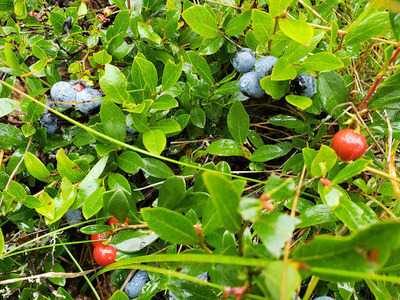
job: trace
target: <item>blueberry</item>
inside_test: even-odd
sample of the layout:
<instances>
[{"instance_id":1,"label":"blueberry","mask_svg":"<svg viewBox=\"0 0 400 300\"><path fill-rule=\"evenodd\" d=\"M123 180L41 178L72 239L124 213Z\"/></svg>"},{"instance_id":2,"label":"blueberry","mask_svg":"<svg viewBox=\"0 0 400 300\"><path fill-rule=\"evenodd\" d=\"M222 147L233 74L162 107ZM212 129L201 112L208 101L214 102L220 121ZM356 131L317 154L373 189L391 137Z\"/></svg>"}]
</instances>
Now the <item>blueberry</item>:
<instances>
[{"instance_id":1,"label":"blueberry","mask_svg":"<svg viewBox=\"0 0 400 300\"><path fill-rule=\"evenodd\" d=\"M76 95L77 93L72 84L68 82L64 81L59 81L52 86L50 92L51 98L54 105L61 108L67 108L72 107L76 100Z\"/></svg>"},{"instance_id":2,"label":"blueberry","mask_svg":"<svg viewBox=\"0 0 400 300\"><path fill-rule=\"evenodd\" d=\"M334 298L327 296L319 296L319 297L312 299L315 300L336 300Z\"/></svg>"},{"instance_id":3,"label":"blueberry","mask_svg":"<svg viewBox=\"0 0 400 300\"><path fill-rule=\"evenodd\" d=\"M259 84L259 79L256 72L249 72L244 74L243 75L239 81L239 88L242 93L250 97L256 98L260 98L264 96L265 94L263 90L261 88Z\"/></svg>"},{"instance_id":4,"label":"blueberry","mask_svg":"<svg viewBox=\"0 0 400 300\"><path fill-rule=\"evenodd\" d=\"M68 224L71 225L77 224L81 222L82 222L83 218L82 217L82 213L80 209L69 209L65 215L65 217L67 221Z\"/></svg>"},{"instance_id":5,"label":"blueberry","mask_svg":"<svg viewBox=\"0 0 400 300\"><path fill-rule=\"evenodd\" d=\"M125 289L125 291L129 297L130 298L136 298L141 292L145 284L149 281L149 277L147 272L145 271L139 270L139 271L135 273L131 280L128 283Z\"/></svg>"},{"instance_id":6,"label":"blueberry","mask_svg":"<svg viewBox=\"0 0 400 300\"><path fill-rule=\"evenodd\" d=\"M270 75L274 66L278 59L276 57L272 56L266 56L259 58L255 63L254 68L259 78L261 78L265 76Z\"/></svg>"},{"instance_id":7,"label":"blueberry","mask_svg":"<svg viewBox=\"0 0 400 300\"><path fill-rule=\"evenodd\" d=\"M303 74L302 74L298 76L298 77L291 81L290 86L291 89L295 94L304 96L308 97L312 97L316 94L317 90L316 85L316 81L315 77L309 75Z\"/></svg>"},{"instance_id":8,"label":"blueberry","mask_svg":"<svg viewBox=\"0 0 400 300\"><path fill-rule=\"evenodd\" d=\"M94 109L99 107L102 101L102 96L101 92L95 89L90 87L87 87L82 90L78 92L77 91L76 102L76 109L82 112L82 113L87 114Z\"/></svg>"},{"instance_id":9,"label":"blueberry","mask_svg":"<svg viewBox=\"0 0 400 300\"><path fill-rule=\"evenodd\" d=\"M56 116L49 112L47 112L43 114L39 121L40 125L45 128L48 134L54 134L58 129L58 119Z\"/></svg>"},{"instance_id":10,"label":"blueberry","mask_svg":"<svg viewBox=\"0 0 400 300\"><path fill-rule=\"evenodd\" d=\"M208 281L208 272L205 272L200 274L196 277L199 279L204 281Z\"/></svg>"},{"instance_id":11,"label":"blueberry","mask_svg":"<svg viewBox=\"0 0 400 300\"><path fill-rule=\"evenodd\" d=\"M247 48L242 49L236 53L232 60L232 64L236 71L241 72L239 73L244 73L248 72L253 68L256 61L255 55L253 51L252 50Z\"/></svg>"}]
</instances>

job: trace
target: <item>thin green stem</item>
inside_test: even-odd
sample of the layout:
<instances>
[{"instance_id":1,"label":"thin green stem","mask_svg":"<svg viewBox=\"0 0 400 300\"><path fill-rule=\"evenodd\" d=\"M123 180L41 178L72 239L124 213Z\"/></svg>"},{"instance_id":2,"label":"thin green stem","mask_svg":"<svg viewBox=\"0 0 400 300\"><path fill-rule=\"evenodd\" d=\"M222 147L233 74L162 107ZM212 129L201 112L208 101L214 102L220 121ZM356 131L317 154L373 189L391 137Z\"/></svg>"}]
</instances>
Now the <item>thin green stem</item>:
<instances>
[{"instance_id":1,"label":"thin green stem","mask_svg":"<svg viewBox=\"0 0 400 300\"><path fill-rule=\"evenodd\" d=\"M80 265L72 254L69 250L64 244L63 247L70 257L71 259L74 263L78 269L81 273L84 273L84 272ZM89 279L86 274L82 275L88 284L93 293L97 300L101 300L101 299L96 290Z\"/></svg>"},{"instance_id":2,"label":"thin green stem","mask_svg":"<svg viewBox=\"0 0 400 300\"><path fill-rule=\"evenodd\" d=\"M263 183L264 181L232 174L210 169L193 164L183 162L179 161L163 156L152 153L145 150L118 140L113 138L94 129L81 123L58 111L50 107L31 96L20 90L11 85L3 80L0 80L0 83L16 92L32 101L41 106L45 108L52 113L75 125L96 136L111 143L121 147L129 149L138 153L181 166L198 170L225 175L235 178L247 181L259 183Z\"/></svg>"}]
</instances>

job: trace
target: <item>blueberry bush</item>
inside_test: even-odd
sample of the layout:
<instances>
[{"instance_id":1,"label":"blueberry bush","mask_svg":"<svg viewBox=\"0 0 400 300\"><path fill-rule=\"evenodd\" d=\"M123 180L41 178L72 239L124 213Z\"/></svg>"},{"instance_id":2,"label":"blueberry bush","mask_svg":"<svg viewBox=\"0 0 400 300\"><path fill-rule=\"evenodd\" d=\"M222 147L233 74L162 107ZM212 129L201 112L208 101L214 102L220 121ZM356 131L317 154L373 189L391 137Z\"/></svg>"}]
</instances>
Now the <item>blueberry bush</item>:
<instances>
[{"instance_id":1,"label":"blueberry bush","mask_svg":"<svg viewBox=\"0 0 400 300\"><path fill-rule=\"evenodd\" d=\"M82 0L0 0L0 299L140 299L237 299L306 300L397 299L400 294L400 187L398 151L400 134L400 5L396 0Z\"/></svg>"}]
</instances>

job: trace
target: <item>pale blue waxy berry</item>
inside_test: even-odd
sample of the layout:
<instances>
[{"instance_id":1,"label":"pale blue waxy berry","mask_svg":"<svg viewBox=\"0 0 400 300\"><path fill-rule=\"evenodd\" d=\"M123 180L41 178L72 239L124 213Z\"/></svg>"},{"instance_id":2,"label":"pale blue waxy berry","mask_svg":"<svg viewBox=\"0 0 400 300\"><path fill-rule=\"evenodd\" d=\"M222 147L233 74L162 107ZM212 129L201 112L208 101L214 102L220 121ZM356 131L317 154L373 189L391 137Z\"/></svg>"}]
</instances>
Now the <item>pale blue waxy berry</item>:
<instances>
[{"instance_id":1,"label":"pale blue waxy berry","mask_svg":"<svg viewBox=\"0 0 400 300\"><path fill-rule=\"evenodd\" d=\"M82 217L82 213L80 209L69 209L65 215L66 220L69 225L74 225L79 223L82 222L83 218Z\"/></svg>"},{"instance_id":2,"label":"pale blue waxy berry","mask_svg":"<svg viewBox=\"0 0 400 300\"><path fill-rule=\"evenodd\" d=\"M91 111L100 106L100 105L102 101L102 96L101 92L96 89L90 87L86 87L81 91L77 92L76 99L76 109L83 113L83 114L87 114Z\"/></svg>"},{"instance_id":3,"label":"pale blue waxy berry","mask_svg":"<svg viewBox=\"0 0 400 300\"><path fill-rule=\"evenodd\" d=\"M244 48L242 49L236 53L232 60L232 64L235 70L241 73L245 73L250 71L253 68L256 61L255 55L253 51L248 48Z\"/></svg>"},{"instance_id":4,"label":"pale blue waxy berry","mask_svg":"<svg viewBox=\"0 0 400 300\"><path fill-rule=\"evenodd\" d=\"M39 122L43 128L45 128L48 134L54 134L58 129L58 120L56 116L49 112L45 112L39 120Z\"/></svg>"},{"instance_id":5,"label":"pale blue waxy berry","mask_svg":"<svg viewBox=\"0 0 400 300\"><path fill-rule=\"evenodd\" d=\"M239 88L242 93L250 97L256 98L260 98L264 96L265 94L261 87L260 86L259 81L259 77L258 77L256 72L250 72L243 74L239 81Z\"/></svg>"},{"instance_id":6,"label":"pale blue waxy berry","mask_svg":"<svg viewBox=\"0 0 400 300\"><path fill-rule=\"evenodd\" d=\"M52 86L50 90L51 102L50 104L61 108L67 108L72 107L76 100L76 96L77 92L71 83L64 81L59 81Z\"/></svg>"},{"instance_id":7,"label":"pale blue waxy berry","mask_svg":"<svg viewBox=\"0 0 400 300\"><path fill-rule=\"evenodd\" d=\"M271 74L274 66L278 59L276 57L272 56L265 56L256 60L254 67L255 72L256 72L258 77L261 78Z\"/></svg>"},{"instance_id":8,"label":"pale blue waxy berry","mask_svg":"<svg viewBox=\"0 0 400 300\"><path fill-rule=\"evenodd\" d=\"M314 300L336 300L334 298L327 296L320 296L313 299Z\"/></svg>"},{"instance_id":9,"label":"pale blue waxy berry","mask_svg":"<svg viewBox=\"0 0 400 300\"><path fill-rule=\"evenodd\" d=\"M125 289L126 294L127 294L130 299L138 297L142 291L143 288L148 281L149 281L149 277L147 272L146 271L138 270L134 275L128 283Z\"/></svg>"},{"instance_id":10,"label":"pale blue waxy berry","mask_svg":"<svg viewBox=\"0 0 400 300\"><path fill-rule=\"evenodd\" d=\"M312 76L306 74L302 74L298 76L298 77L291 81L290 85L291 89L294 93L299 95L308 97L312 97L316 94L317 90L316 82L316 78Z\"/></svg>"}]
</instances>

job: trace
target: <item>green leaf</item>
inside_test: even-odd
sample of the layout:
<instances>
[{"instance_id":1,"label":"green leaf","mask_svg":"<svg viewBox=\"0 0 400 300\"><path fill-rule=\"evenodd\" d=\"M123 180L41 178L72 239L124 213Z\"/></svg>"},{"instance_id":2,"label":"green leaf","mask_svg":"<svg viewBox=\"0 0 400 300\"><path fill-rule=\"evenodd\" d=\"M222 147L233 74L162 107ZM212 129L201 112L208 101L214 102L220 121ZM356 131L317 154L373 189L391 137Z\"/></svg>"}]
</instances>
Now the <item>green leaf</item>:
<instances>
[{"instance_id":1,"label":"green leaf","mask_svg":"<svg viewBox=\"0 0 400 300\"><path fill-rule=\"evenodd\" d=\"M50 173L49 171L43 163L33 154L29 152L24 153L24 163L26 168L30 175L39 180L44 182L48 182L50 179Z\"/></svg>"},{"instance_id":2,"label":"green leaf","mask_svg":"<svg viewBox=\"0 0 400 300\"><path fill-rule=\"evenodd\" d=\"M293 1L294 0L272 0L274 1L269 1L269 8L270 12L273 17L279 16L290 6Z\"/></svg>"},{"instance_id":3,"label":"green leaf","mask_svg":"<svg viewBox=\"0 0 400 300\"><path fill-rule=\"evenodd\" d=\"M340 184L357 175L364 171L365 169L371 162L370 160L360 159L357 160L352 162L346 165L333 179L331 183L334 184Z\"/></svg>"},{"instance_id":4,"label":"green leaf","mask_svg":"<svg viewBox=\"0 0 400 300\"><path fill-rule=\"evenodd\" d=\"M128 214L130 207L129 205L127 196L125 192L121 189L117 189L112 191L107 192L104 196L104 204L108 209L109 213L114 216L120 220L125 220L125 219L128 215Z\"/></svg>"},{"instance_id":5,"label":"green leaf","mask_svg":"<svg viewBox=\"0 0 400 300\"><path fill-rule=\"evenodd\" d=\"M348 89L347 89L344 81L340 75L335 72L328 72L326 73L321 73L318 79L318 89L320 97L321 102L324 108L328 113L332 114L337 115L341 113L341 109L338 109L338 105L347 101L348 97Z\"/></svg>"},{"instance_id":6,"label":"green leaf","mask_svg":"<svg viewBox=\"0 0 400 300\"><path fill-rule=\"evenodd\" d=\"M135 57L134 62L132 66L132 77L136 88L141 89L147 90L151 93L154 93L158 84L158 76L157 71L153 63L145 58L143 55L140 54Z\"/></svg>"},{"instance_id":7,"label":"green leaf","mask_svg":"<svg viewBox=\"0 0 400 300\"><path fill-rule=\"evenodd\" d=\"M84 177L84 173L76 163L69 159L69 157L67 156L62 148L61 148L57 151L56 155L57 165L57 170L62 177L66 177L71 181L74 183L80 180Z\"/></svg>"},{"instance_id":8,"label":"green leaf","mask_svg":"<svg viewBox=\"0 0 400 300\"><path fill-rule=\"evenodd\" d=\"M371 219L370 215L361 207L356 203L352 201L346 191L340 187L335 185L332 185L328 187L323 187L320 183L319 188L319 192L323 203L330 207L330 209L334 212L335 216L345 224L349 229L353 231L361 229L368 225L377 221L376 219Z\"/></svg>"},{"instance_id":9,"label":"green leaf","mask_svg":"<svg viewBox=\"0 0 400 300\"><path fill-rule=\"evenodd\" d=\"M153 103L151 107L152 110L162 111L165 110L169 110L178 107L179 105L178 101L174 98L172 96L168 95L165 94L156 99Z\"/></svg>"},{"instance_id":10,"label":"green leaf","mask_svg":"<svg viewBox=\"0 0 400 300\"><path fill-rule=\"evenodd\" d=\"M14 126L8 124L0 123L0 148L3 149L11 149L20 146L24 141L24 137L20 129Z\"/></svg>"},{"instance_id":11,"label":"green leaf","mask_svg":"<svg viewBox=\"0 0 400 300\"><path fill-rule=\"evenodd\" d=\"M143 171L150 175L151 176L158 178L167 178L174 175L173 171L163 162L157 159L151 158L145 158L144 160L143 158L144 164L143 168L142 166Z\"/></svg>"},{"instance_id":12,"label":"green leaf","mask_svg":"<svg viewBox=\"0 0 400 300\"><path fill-rule=\"evenodd\" d=\"M300 261L311 267L335 268L336 274L340 274L340 270L367 272L371 272L378 269L384 265L393 249L398 249L400 245L400 223L381 223L372 225L363 230L346 237L322 235L317 236L310 242L300 245L294 252L293 257L296 261ZM345 281L347 276L335 276L323 275L323 279ZM378 256L370 259L368 255L372 251Z\"/></svg>"},{"instance_id":13,"label":"green leaf","mask_svg":"<svg viewBox=\"0 0 400 300\"><path fill-rule=\"evenodd\" d=\"M174 209L179 207L186 194L186 183L184 178L179 176L172 176L165 181L162 185L159 191L158 201L158 205L170 209Z\"/></svg>"},{"instance_id":14,"label":"green leaf","mask_svg":"<svg viewBox=\"0 0 400 300\"><path fill-rule=\"evenodd\" d=\"M301 133L305 131L306 129L306 124L302 121L293 116L289 115L285 115L279 114L280 115L275 115L269 118L268 121L271 124L275 126L286 127L284 128L294 129L296 132Z\"/></svg>"},{"instance_id":15,"label":"green leaf","mask_svg":"<svg viewBox=\"0 0 400 300\"><path fill-rule=\"evenodd\" d=\"M398 73L388 78L382 83L380 85L377 91L369 103L369 109L377 109L398 110L400 107L400 90L396 88L400 85L400 73Z\"/></svg>"},{"instance_id":16,"label":"green leaf","mask_svg":"<svg viewBox=\"0 0 400 300\"><path fill-rule=\"evenodd\" d=\"M111 55L107 53L107 51L103 49L93 54L93 58L96 63L101 65L105 65L110 63L112 61L112 57Z\"/></svg>"},{"instance_id":17,"label":"green leaf","mask_svg":"<svg viewBox=\"0 0 400 300\"><path fill-rule=\"evenodd\" d=\"M152 130L146 131L143 135L143 143L147 150L152 153L158 155L160 155L165 148L166 144L166 137L163 131L158 129L154 129L156 130Z\"/></svg>"},{"instance_id":18,"label":"green leaf","mask_svg":"<svg viewBox=\"0 0 400 300\"><path fill-rule=\"evenodd\" d=\"M28 15L27 9L26 2L25 0L14 0L14 11L17 18L18 19L25 19Z\"/></svg>"},{"instance_id":19,"label":"green leaf","mask_svg":"<svg viewBox=\"0 0 400 300\"><path fill-rule=\"evenodd\" d=\"M252 14L252 10L248 10L237 16L234 16L230 19L225 28L225 33L229 36L237 36L244 32L244 31L249 24L251 20Z\"/></svg>"},{"instance_id":20,"label":"green leaf","mask_svg":"<svg viewBox=\"0 0 400 300\"><path fill-rule=\"evenodd\" d=\"M319 204L306 209L301 215L301 223L296 227L300 228L304 228L336 221L337 220L330 208L330 207L324 204Z\"/></svg>"},{"instance_id":21,"label":"green leaf","mask_svg":"<svg viewBox=\"0 0 400 300\"><path fill-rule=\"evenodd\" d=\"M224 228L232 232L236 232L240 227L240 216L238 212L239 203L240 199L240 195L236 191L232 183L223 175L216 174L212 173L203 173L203 180L208 191L211 197L212 202L215 208L215 213L218 215L221 222L224 226Z\"/></svg>"},{"instance_id":22,"label":"green leaf","mask_svg":"<svg viewBox=\"0 0 400 300\"><path fill-rule=\"evenodd\" d=\"M188 218L174 211L164 208L145 208L141 210L144 219L147 223L150 229L160 236L162 239L171 243L180 244L197 244L198 238L194 229L193 225Z\"/></svg>"},{"instance_id":23,"label":"green leaf","mask_svg":"<svg viewBox=\"0 0 400 300\"><path fill-rule=\"evenodd\" d=\"M48 219L53 219L55 214L55 203L53 198L51 198L49 194L45 192L42 192L38 197L41 203L41 205L40 207L35 209L38 213L42 215Z\"/></svg>"},{"instance_id":24,"label":"green leaf","mask_svg":"<svg viewBox=\"0 0 400 300\"><path fill-rule=\"evenodd\" d=\"M101 158L93 167L81 182L80 181L79 187L85 198L89 196L99 188L97 181L103 172L106 166L108 159L107 155L106 157Z\"/></svg>"},{"instance_id":25,"label":"green leaf","mask_svg":"<svg viewBox=\"0 0 400 300\"><path fill-rule=\"evenodd\" d=\"M291 263L286 264L282 261L275 261L268 265L263 272L265 284L271 296L270 300L271 299L276 300L290 300L295 299L296 291L300 289L301 283L301 277L297 269L297 266ZM282 278L284 275L286 284L283 296L281 293Z\"/></svg>"},{"instance_id":26,"label":"green leaf","mask_svg":"<svg viewBox=\"0 0 400 300\"><path fill-rule=\"evenodd\" d=\"M142 39L146 39L155 43L159 45L162 43L162 40L160 36L156 33L154 31L151 25L143 22L137 22L137 26L138 32L140 36Z\"/></svg>"},{"instance_id":27,"label":"green leaf","mask_svg":"<svg viewBox=\"0 0 400 300\"><path fill-rule=\"evenodd\" d=\"M210 66L206 59L202 57L195 52L193 51L188 51L190 52L186 52L186 54L187 62L191 64L193 67L196 73L198 73L202 79L206 81L208 84L212 85L214 80L212 74Z\"/></svg>"},{"instance_id":28,"label":"green leaf","mask_svg":"<svg viewBox=\"0 0 400 300\"><path fill-rule=\"evenodd\" d=\"M284 156L289 153L289 152L293 147L291 143L287 142L283 142L281 143L270 145L263 145L257 148L253 154L251 155L250 160L254 162L264 162L268 161Z\"/></svg>"},{"instance_id":29,"label":"green leaf","mask_svg":"<svg viewBox=\"0 0 400 300\"><path fill-rule=\"evenodd\" d=\"M343 68L345 66L344 65L340 58L333 54L328 52L320 52L313 55L308 56L304 62L303 65L304 68L309 71L314 71L325 72Z\"/></svg>"},{"instance_id":30,"label":"green leaf","mask_svg":"<svg viewBox=\"0 0 400 300\"><path fill-rule=\"evenodd\" d=\"M112 229L112 227L108 225L100 224L96 224L94 225L88 225L81 228L80 227L80 232L82 232L84 234L88 235L96 233L101 233L106 232Z\"/></svg>"},{"instance_id":31,"label":"green leaf","mask_svg":"<svg viewBox=\"0 0 400 300\"><path fill-rule=\"evenodd\" d=\"M390 24L389 13L385 11L377 11L365 17L362 14L359 19L352 23L348 29L344 39L344 44L348 46L358 45L366 41L371 38L376 36L383 35L389 31L390 31Z\"/></svg>"},{"instance_id":32,"label":"green leaf","mask_svg":"<svg viewBox=\"0 0 400 300\"><path fill-rule=\"evenodd\" d=\"M0 118L5 116L9 114L15 110L18 106L18 102L14 100L7 98L0 98Z\"/></svg>"},{"instance_id":33,"label":"green leaf","mask_svg":"<svg viewBox=\"0 0 400 300\"><path fill-rule=\"evenodd\" d=\"M99 83L101 88L105 95L117 103L122 103L129 99L129 95L127 91L127 81L125 75L116 67L107 63L105 66L105 70L104 74L100 78Z\"/></svg>"},{"instance_id":34,"label":"green leaf","mask_svg":"<svg viewBox=\"0 0 400 300\"><path fill-rule=\"evenodd\" d=\"M231 107L228 114L227 119L227 123L229 131L232 136L237 143L242 144L245 142L249 133L250 121L249 117L244 107L241 102L234 102Z\"/></svg>"},{"instance_id":35,"label":"green leaf","mask_svg":"<svg viewBox=\"0 0 400 300\"><path fill-rule=\"evenodd\" d=\"M310 107L313 103L312 99L308 97L304 96L292 95L287 95L285 98L288 103L302 110L304 110Z\"/></svg>"},{"instance_id":36,"label":"green leaf","mask_svg":"<svg viewBox=\"0 0 400 300\"><path fill-rule=\"evenodd\" d=\"M266 76L260 80L260 85L264 91L274 99L280 99L286 95L286 94L289 90L289 81L275 81L271 79L271 76Z\"/></svg>"},{"instance_id":37,"label":"green leaf","mask_svg":"<svg viewBox=\"0 0 400 300\"><path fill-rule=\"evenodd\" d=\"M297 75L297 71L295 67L289 62L284 58L280 58L276 63L272 71L271 78L271 80L276 81L285 81L294 79Z\"/></svg>"},{"instance_id":38,"label":"green leaf","mask_svg":"<svg viewBox=\"0 0 400 300\"><path fill-rule=\"evenodd\" d=\"M240 145L236 141L229 139L222 139L213 142L208 146L207 151L210 154L220 156L243 156L244 154L242 149Z\"/></svg>"},{"instance_id":39,"label":"green leaf","mask_svg":"<svg viewBox=\"0 0 400 300\"><path fill-rule=\"evenodd\" d=\"M105 189L102 187L91 193L86 199L83 204L82 211L83 215L85 219L89 219L99 212L103 207L103 194L105 193Z\"/></svg>"},{"instance_id":40,"label":"green leaf","mask_svg":"<svg viewBox=\"0 0 400 300\"><path fill-rule=\"evenodd\" d=\"M114 235L110 244L114 246L117 250L122 251L128 253L132 253L137 252L143 249L151 244L160 237L151 231L133 230L123 230Z\"/></svg>"},{"instance_id":41,"label":"green leaf","mask_svg":"<svg viewBox=\"0 0 400 300\"><path fill-rule=\"evenodd\" d=\"M206 38L216 38L219 34L218 28L218 24L216 16L207 6L194 5L186 10L181 14L184 20L190 27L193 31Z\"/></svg>"},{"instance_id":42,"label":"green leaf","mask_svg":"<svg viewBox=\"0 0 400 300\"><path fill-rule=\"evenodd\" d=\"M119 156L118 156L117 160L119 168L123 170L125 172L131 174L136 174L140 169L144 167L144 162L140 155L133 151L125 151Z\"/></svg>"},{"instance_id":43,"label":"green leaf","mask_svg":"<svg viewBox=\"0 0 400 300\"><path fill-rule=\"evenodd\" d=\"M193 107L190 112L190 117L192 124L196 126L196 127L203 128L205 127L206 119L206 115L204 111L201 107Z\"/></svg>"},{"instance_id":44,"label":"green leaf","mask_svg":"<svg viewBox=\"0 0 400 300\"><path fill-rule=\"evenodd\" d=\"M100 110L100 117L102 124L103 129L106 134L120 141L124 141L126 134L126 129L125 116L121 109L115 104L108 100L102 102Z\"/></svg>"},{"instance_id":45,"label":"green leaf","mask_svg":"<svg viewBox=\"0 0 400 300\"><path fill-rule=\"evenodd\" d=\"M311 42L314 34L314 30L313 29L306 21L302 20L298 20L287 18L279 20L279 24L280 28L283 33L290 38L299 43L303 45L308 46Z\"/></svg>"},{"instance_id":46,"label":"green leaf","mask_svg":"<svg viewBox=\"0 0 400 300\"><path fill-rule=\"evenodd\" d=\"M0 258L3 254L5 249L5 242L3 232L2 233L2 229L0 226Z\"/></svg>"},{"instance_id":47,"label":"green leaf","mask_svg":"<svg viewBox=\"0 0 400 300\"><path fill-rule=\"evenodd\" d=\"M46 223L50 225L61 219L72 205L74 202L77 195L76 187L66 178L63 178L61 184L60 188L61 190L60 194L55 197L54 200L54 215L52 218L48 218L46 219Z\"/></svg>"},{"instance_id":48,"label":"green leaf","mask_svg":"<svg viewBox=\"0 0 400 300\"><path fill-rule=\"evenodd\" d=\"M119 290L118 290L113 293L113 295L108 299L111 300L129 300L129 298L123 291Z\"/></svg>"},{"instance_id":49,"label":"green leaf","mask_svg":"<svg viewBox=\"0 0 400 300\"><path fill-rule=\"evenodd\" d=\"M255 231L262 241L264 246L268 251L272 255L277 258L281 256L283 247L286 241L289 241L296 226L300 221L296 218L289 216L285 214L276 214L263 215L258 218L255 223L254 226Z\"/></svg>"},{"instance_id":50,"label":"green leaf","mask_svg":"<svg viewBox=\"0 0 400 300\"><path fill-rule=\"evenodd\" d=\"M273 32L274 24L273 19L270 14L262 11L261 10L253 9L252 12L252 23L253 33L256 39L259 44L262 44L268 41Z\"/></svg>"},{"instance_id":51,"label":"green leaf","mask_svg":"<svg viewBox=\"0 0 400 300\"><path fill-rule=\"evenodd\" d=\"M322 145L318 153L315 157L312 162L310 172L311 170L311 175L314 177L322 177L326 176L327 172L335 166L337 160L337 156L334 150L326 145Z\"/></svg>"},{"instance_id":52,"label":"green leaf","mask_svg":"<svg viewBox=\"0 0 400 300\"><path fill-rule=\"evenodd\" d=\"M395 38L399 41L400 39L400 13L390 13L390 21L393 33L394 33Z\"/></svg>"},{"instance_id":53,"label":"green leaf","mask_svg":"<svg viewBox=\"0 0 400 300\"><path fill-rule=\"evenodd\" d=\"M170 62L166 63L163 71L162 80L162 86L164 91L167 90L175 85L179 79L182 73L182 63L177 64L171 63L173 62Z\"/></svg>"}]
</instances>

